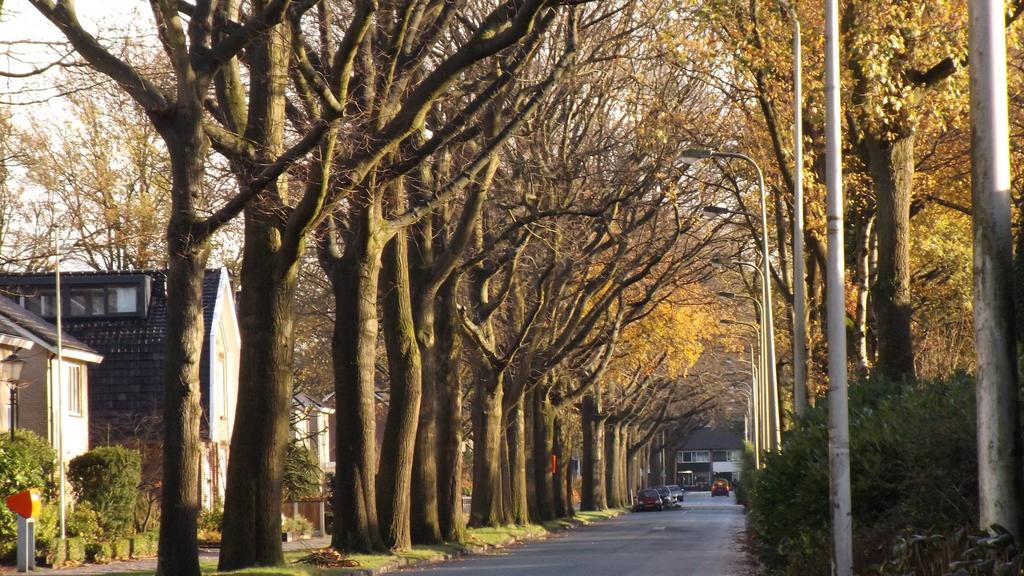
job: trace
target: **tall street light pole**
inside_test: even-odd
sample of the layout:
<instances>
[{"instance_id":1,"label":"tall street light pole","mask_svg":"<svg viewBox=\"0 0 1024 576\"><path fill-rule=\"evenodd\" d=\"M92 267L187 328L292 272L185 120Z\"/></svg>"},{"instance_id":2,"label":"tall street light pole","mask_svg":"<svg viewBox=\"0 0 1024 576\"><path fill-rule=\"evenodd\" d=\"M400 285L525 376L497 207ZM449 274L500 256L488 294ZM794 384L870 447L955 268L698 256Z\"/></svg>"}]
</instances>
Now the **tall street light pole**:
<instances>
[{"instance_id":1,"label":"tall street light pole","mask_svg":"<svg viewBox=\"0 0 1024 576\"><path fill-rule=\"evenodd\" d=\"M806 377L807 362L806 357L806 292L804 250L803 165L802 138L802 57L801 29L798 15L792 6L783 0L783 5L789 15L792 24L793 66L793 144L794 165L793 180L794 191L793 210L793 246L794 328L793 335L794 411L798 417L805 415L808 404Z\"/></svg>"},{"instance_id":2,"label":"tall street light pole","mask_svg":"<svg viewBox=\"0 0 1024 576\"><path fill-rule=\"evenodd\" d=\"M759 354L756 360L754 354L754 346L750 345L752 385L756 432L755 439L755 460L759 468L760 464L760 453L764 450L770 450L769 439L771 434L769 414L766 399L768 395L764 379L763 329L759 325L727 318L723 318L719 322L724 325L734 325L748 328L754 332L758 339Z\"/></svg>"},{"instance_id":3,"label":"tall street light pole","mask_svg":"<svg viewBox=\"0 0 1024 576\"><path fill-rule=\"evenodd\" d=\"M763 173L758 164L750 157L741 153L696 149L683 151L681 157L695 161L700 159L715 158L737 159L749 163L754 169L757 176L761 215L761 250L763 259L762 272L762 284L765 326L765 342L764 359L766 368L767 384L771 395L772 413L774 420L774 432L770 440L771 448L776 451L781 449L781 429L779 417L779 404L774 337L774 330L771 291L770 266L766 204L766 194Z\"/></svg>"},{"instance_id":4,"label":"tall street light pole","mask_svg":"<svg viewBox=\"0 0 1024 576\"><path fill-rule=\"evenodd\" d=\"M773 350L774 334L773 329L763 329L772 326L767 313L770 307L748 296L757 304L762 329L759 330L759 344L761 351L761 382L765 389L763 397L764 422L767 430L763 438L764 450L779 450L781 446L781 422L779 413L780 407L778 395L778 387L770 385L769 366L774 370L774 363L769 365L767 352L770 344ZM741 267L750 267L764 281L766 267L760 267L753 263L739 260L727 261L714 257L713 262L720 265L726 265L730 264ZM718 213L720 209L716 207L708 207L704 210ZM766 295L762 288L762 298ZM723 292L720 296L727 294ZM717 210L707 210L713 208Z\"/></svg>"},{"instance_id":5,"label":"tall street light pole","mask_svg":"<svg viewBox=\"0 0 1024 576\"><path fill-rule=\"evenodd\" d=\"M1005 9L1003 0L970 0L969 5L969 76L970 80L973 231L974 307L975 346L978 360L976 397L979 482L979 523L983 530L999 523L1020 542L1021 528L1019 515L1020 455L1017 364L1015 351L1011 217L1009 134L1006 67Z\"/></svg>"},{"instance_id":6,"label":"tall street light pole","mask_svg":"<svg viewBox=\"0 0 1024 576\"><path fill-rule=\"evenodd\" d=\"M839 17L838 0L825 0L825 119L826 147L825 151L827 238L827 326L829 393L829 441L830 489L832 520L833 576L852 576L852 526L850 480L849 423L847 389L844 242L843 228L844 212L842 177L839 54Z\"/></svg>"}]
</instances>

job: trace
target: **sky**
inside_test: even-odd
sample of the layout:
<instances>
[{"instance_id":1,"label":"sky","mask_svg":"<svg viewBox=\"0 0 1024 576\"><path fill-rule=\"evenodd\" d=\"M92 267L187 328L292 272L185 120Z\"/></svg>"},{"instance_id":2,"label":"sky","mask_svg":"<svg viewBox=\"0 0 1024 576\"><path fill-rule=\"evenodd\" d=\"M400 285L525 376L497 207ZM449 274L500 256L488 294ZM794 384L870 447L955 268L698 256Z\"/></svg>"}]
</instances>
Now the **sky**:
<instances>
[{"instance_id":1,"label":"sky","mask_svg":"<svg viewBox=\"0 0 1024 576\"><path fill-rule=\"evenodd\" d=\"M63 41L63 35L26 0L5 0L0 18L0 71L11 73L24 73L59 59L62 49L46 43ZM101 39L113 41L124 39L126 35L139 37L139 31L153 27L149 2L137 0L79 0L74 2L80 21L86 29ZM57 74L47 73L40 76L24 79L0 78L0 103L37 102L59 92ZM16 105L11 111L16 121L25 114ZM59 109L50 112L59 115ZM38 107L32 112L39 114Z\"/></svg>"}]
</instances>

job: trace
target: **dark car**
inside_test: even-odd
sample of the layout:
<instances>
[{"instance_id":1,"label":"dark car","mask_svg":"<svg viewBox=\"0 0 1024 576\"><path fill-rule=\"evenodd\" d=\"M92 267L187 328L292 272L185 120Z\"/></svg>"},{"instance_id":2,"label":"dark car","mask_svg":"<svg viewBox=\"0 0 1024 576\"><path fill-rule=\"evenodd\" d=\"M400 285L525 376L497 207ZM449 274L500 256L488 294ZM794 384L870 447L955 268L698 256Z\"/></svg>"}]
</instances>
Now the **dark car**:
<instances>
[{"instance_id":1,"label":"dark car","mask_svg":"<svg viewBox=\"0 0 1024 576\"><path fill-rule=\"evenodd\" d=\"M658 486L654 488L660 494L665 508L671 508L677 506L677 500L668 486Z\"/></svg>"},{"instance_id":2,"label":"dark car","mask_svg":"<svg viewBox=\"0 0 1024 576\"><path fill-rule=\"evenodd\" d=\"M664 510L664 504L661 496L657 490L649 488L647 489L641 489L638 493L635 508L636 511L651 510L651 509L660 511Z\"/></svg>"},{"instance_id":3,"label":"dark car","mask_svg":"<svg viewBox=\"0 0 1024 576\"><path fill-rule=\"evenodd\" d=\"M724 496L729 497L730 487L728 480L719 478L714 480L711 487L711 496Z\"/></svg>"},{"instance_id":4,"label":"dark car","mask_svg":"<svg viewBox=\"0 0 1024 576\"><path fill-rule=\"evenodd\" d=\"M683 503L685 496L685 492L680 486L676 485L667 486L670 490L672 494L676 499L677 503Z\"/></svg>"}]
</instances>

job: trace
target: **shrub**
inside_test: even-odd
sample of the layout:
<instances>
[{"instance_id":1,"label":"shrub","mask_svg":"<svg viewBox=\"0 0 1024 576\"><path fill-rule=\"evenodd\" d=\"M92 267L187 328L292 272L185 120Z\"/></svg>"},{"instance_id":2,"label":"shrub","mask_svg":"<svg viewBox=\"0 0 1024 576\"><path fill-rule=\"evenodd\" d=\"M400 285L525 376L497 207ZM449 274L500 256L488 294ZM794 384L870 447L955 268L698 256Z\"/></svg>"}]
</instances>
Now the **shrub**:
<instances>
[{"instance_id":1,"label":"shrub","mask_svg":"<svg viewBox=\"0 0 1024 576\"><path fill-rule=\"evenodd\" d=\"M304 517L300 516L285 518L282 526L282 531L298 535L304 535L311 534L313 529L312 523Z\"/></svg>"},{"instance_id":2,"label":"shrub","mask_svg":"<svg viewBox=\"0 0 1024 576\"><path fill-rule=\"evenodd\" d=\"M284 502L292 502L319 495L321 490L322 472L317 461L311 451L301 443L293 440L287 446L285 465L283 476L283 489L282 494Z\"/></svg>"},{"instance_id":3,"label":"shrub","mask_svg":"<svg viewBox=\"0 0 1024 576\"><path fill-rule=\"evenodd\" d=\"M137 534L130 539L130 555L134 558L142 558L155 556L157 554L158 542L158 534L151 532Z\"/></svg>"},{"instance_id":4,"label":"shrub","mask_svg":"<svg viewBox=\"0 0 1024 576\"><path fill-rule=\"evenodd\" d=\"M939 531L972 524L977 512L974 409L972 385L965 376L944 381L894 384L879 380L867 380L850 387L851 482L857 563L861 566L882 560L892 540L901 530L918 526ZM744 481L749 500L750 522L761 560L773 574L806 574L829 573L830 527L827 407L820 406L812 410L784 436L783 452L765 456L765 467L756 473L753 482Z\"/></svg>"},{"instance_id":5,"label":"shrub","mask_svg":"<svg viewBox=\"0 0 1024 576\"><path fill-rule=\"evenodd\" d=\"M129 538L116 538L110 542L110 554L112 558L123 559L128 559L131 555L131 546Z\"/></svg>"},{"instance_id":6,"label":"shrub","mask_svg":"<svg viewBox=\"0 0 1024 576\"><path fill-rule=\"evenodd\" d=\"M103 542L93 542L86 544L85 549L86 559L90 562L101 564L109 563L112 555L110 544Z\"/></svg>"},{"instance_id":7,"label":"shrub","mask_svg":"<svg viewBox=\"0 0 1024 576\"><path fill-rule=\"evenodd\" d=\"M85 562L86 558L86 542L81 538L74 537L66 539L66 558L67 562L77 564Z\"/></svg>"},{"instance_id":8,"label":"shrub","mask_svg":"<svg viewBox=\"0 0 1024 576\"><path fill-rule=\"evenodd\" d=\"M68 475L78 502L90 503L92 509L98 513L100 525L105 535L111 537L124 535L130 533L132 529L139 485L141 481L141 459L137 451L118 446L101 446L73 459L69 464Z\"/></svg>"},{"instance_id":9,"label":"shrub","mask_svg":"<svg viewBox=\"0 0 1024 576\"><path fill-rule=\"evenodd\" d=\"M7 434L0 435L0 498L24 490L32 488L40 489L45 497L52 494L52 477L56 455L54 451L44 439L29 431L18 431L13 443ZM0 557L5 557L13 553L16 539L16 517L4 505L0 504Z\"/></svg>"},{"instance_id":10,"label":"shrub","mask_svg":"<svg viewBox=\"0 0 1024 576\"><path fill-rule=\"evenodd\" d=\"M92 509L89 503L80 501L66 518L66 526L67 534L73 537L79 538L86 542L94 542L99 540L103 534L98 515L96 511Z\"/></svg>"},{"instance_id":11,"label":"shrub","mask_svg":"<svg viewBox=\"0 0 1024 576\"><path fill-rule=\"evenodd\" d=\"M223 510L219 501L216 501L211 509L205 510L201 512L197 523L199 539L204 542L219 542L221 539L221 531L223 520Z\"/></svg>"}]
</instances>

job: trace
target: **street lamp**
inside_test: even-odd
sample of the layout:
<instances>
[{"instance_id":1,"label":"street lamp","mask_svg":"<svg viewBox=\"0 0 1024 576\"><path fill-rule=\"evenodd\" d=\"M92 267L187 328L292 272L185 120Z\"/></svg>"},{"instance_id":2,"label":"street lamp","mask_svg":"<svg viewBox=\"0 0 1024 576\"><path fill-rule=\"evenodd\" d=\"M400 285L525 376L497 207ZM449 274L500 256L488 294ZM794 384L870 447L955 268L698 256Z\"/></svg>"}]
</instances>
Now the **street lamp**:
<instances>
[{"instance_id":1,"label":"street lamp","mask_svg":"<svg viewBox=\"0 0 1024 576\"><path fill-rule=\"evenodd\" d=\"M764 335L759 325L727 318L721 318L720 324L742 326L753 330L757 336L760 353L755 357L754 346L750 344L751 388L753 395L753 401L752 412L754 419L755 436L754 440L755 452L755 465L760 469L760 451L770 449L769 440L772 435L771 422L768 403L764 400L770 396L765 386L763 355Z\"/></svg>"},{"instance_id":2,"label":"street lamp","mask_svg":"<svg viewBox=\"0 0 1024 576\"><path fill-rule=\"evenodd\" d=\"M26 362L15 352L0 361L0 376L7 384L9 388L10 398L10 428L9 432L11 441L15 440L15 434L18 411L18 391L20 384L20 377Z\"/></svg>"},{"instance_id":3,"label":"street lamp","mask_svg":"<svg viewBox=\"0 0 1024 576\"><path fill-rule=\"evenodd\" d=\"M767 382L775 403L777 415L778 399L775 347L774 342L773 314L772 309L767 219L766 204L766 194L763 173L758 164L750 157L741 153L729 152L701 149L687 149L682 154L683 158L694 161L715 157L720 158L741 160L751 165L754 169L757 176L761 214L761 250L763 259L762 282L764 313L764 325L766 330L765 347L765 359ZM773 449L777 450L781 449L781 426L776 422L775 433L771 439Z\"/></svg>"}]
</instances>

